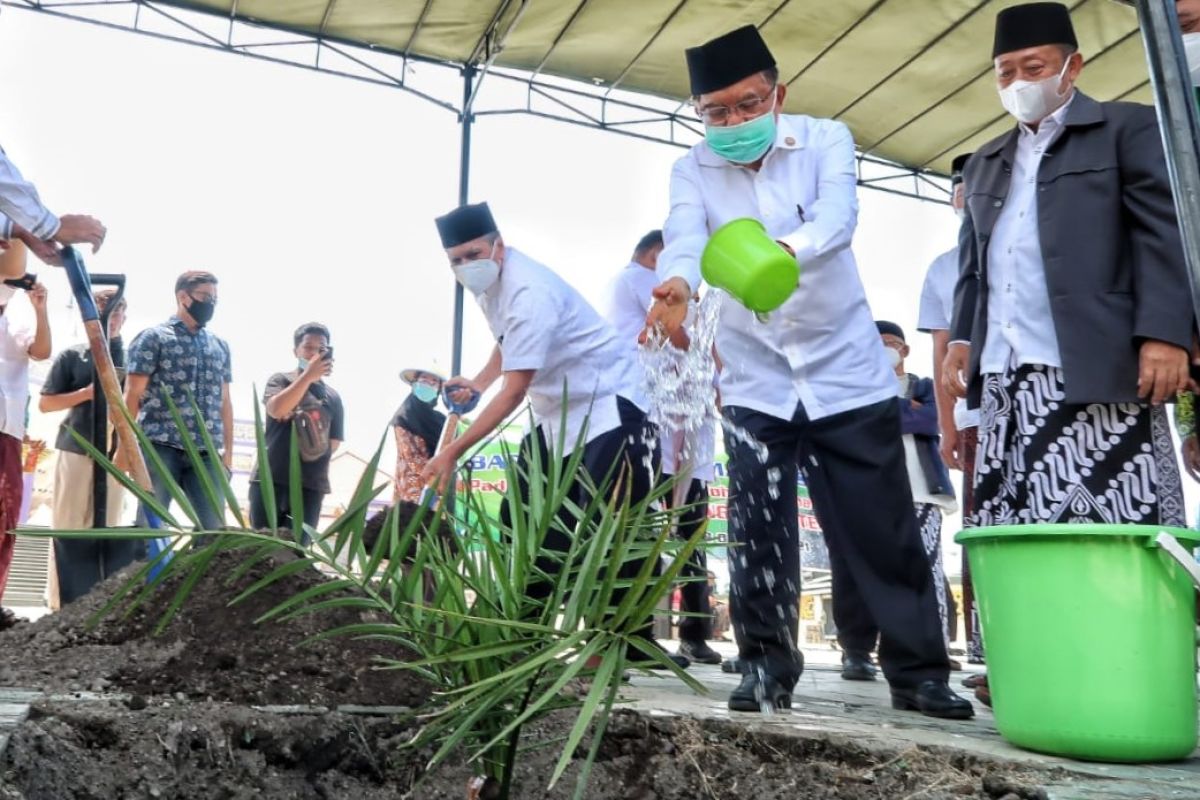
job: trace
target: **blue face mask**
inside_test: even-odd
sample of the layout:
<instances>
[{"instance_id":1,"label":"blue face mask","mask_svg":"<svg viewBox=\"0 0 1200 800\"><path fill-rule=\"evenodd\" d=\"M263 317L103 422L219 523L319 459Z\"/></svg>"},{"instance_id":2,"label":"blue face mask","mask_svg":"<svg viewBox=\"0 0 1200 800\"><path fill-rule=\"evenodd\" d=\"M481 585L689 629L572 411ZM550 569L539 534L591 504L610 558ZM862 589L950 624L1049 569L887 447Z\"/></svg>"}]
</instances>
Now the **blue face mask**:
<instances>
[{"instance_id":1,"label":"blue face mask","mask_svg":"<svg viewBox=\"0 0 1200 800\"><path fill-rule=\"evenodd\" d=\"M436 401L438 394L438 387L427 384L418 383L413 386L413 393L417 399L423 402L431 404Z\"/></svg>"},{"instance_id":2,"label":"blue face mask","mask_svg":"<svg viewBox=\"0 0 1200 800\"><path fill-rule=\"evenodd\" d=\"M736 164L750 164L763 157L776 139L776 122L773 104L772 109L763 115L737 125L720 127L714 126L705 126L705 139L715 154L726 160Z\"/></svg>"}]
</instances>

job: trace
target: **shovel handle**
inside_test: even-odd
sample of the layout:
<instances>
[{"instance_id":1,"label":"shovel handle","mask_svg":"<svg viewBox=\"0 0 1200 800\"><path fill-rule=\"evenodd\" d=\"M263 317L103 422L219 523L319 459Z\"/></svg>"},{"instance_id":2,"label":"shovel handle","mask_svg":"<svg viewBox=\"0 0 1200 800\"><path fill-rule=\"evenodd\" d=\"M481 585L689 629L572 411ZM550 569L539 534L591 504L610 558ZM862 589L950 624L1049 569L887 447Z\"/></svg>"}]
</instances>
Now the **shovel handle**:
<instances>
[{"instance_id":1,"label":"shovel handle","mask_svg":"<svg viewBox=\"0 0 1200 800\"><path fill-rule=\"evenodd\" d=\"M1154 540L1155 544L1177 561L1182 568L1187 572L1196 586L1200 589L1200 565L1189 551L1181 545L1175 537L1165 531L1161 531Z\"/></svg>"}]
</instances>

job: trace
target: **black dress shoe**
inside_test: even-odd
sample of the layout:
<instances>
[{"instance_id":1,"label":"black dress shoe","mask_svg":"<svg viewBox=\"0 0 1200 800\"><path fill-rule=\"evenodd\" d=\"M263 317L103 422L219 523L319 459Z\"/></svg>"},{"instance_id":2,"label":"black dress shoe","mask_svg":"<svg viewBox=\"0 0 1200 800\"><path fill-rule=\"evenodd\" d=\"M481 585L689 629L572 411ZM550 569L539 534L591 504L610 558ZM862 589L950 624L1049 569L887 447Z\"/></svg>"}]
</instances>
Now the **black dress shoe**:
<instances>
[{"instance_id":1,"label":"black dress shoe","mask_svg":"<svg viewBox=\"0 0 1200 800\"><path fill-rule=\"evenodd\" d=\"M927 680L914 687L904 687L892 685L891 689L892 705L894 709L918 711L927 716L948 719L968 719L974 716L974 708L970 702L954 693L949 687L947 682L942 680Z\"/></svg>"},{"instance_id":2,"label":"black dress shoe","mask_svg":"<svg viewBox=\"0 0 1200 800\"><path fill-rule=\"evenodd\" d=\"M853 681L875 681L877 674L877 669L871 660L869 654L847 652L842 655L842 671L841 676L844 680Z\"/></svg>"},{"instance_id":3,"label":"black dress shoe","mask_svg":"<svg viewBox=\"0 0 1200 800\"><path fill-rule=\"evenodd\" d=\"M754 669L744 674L740 683L730 694L727 707L732 711L749 712L777 711L791 708L792 697L790 688L774 677L760 670Z\"/></svg>"},{"instance_id":4,"label":"black dress shoe","mask_svg":"<svg viewBox=\"0 0 1200 800\"><path fill-rule=\"evenodd\" d=\"M693 641L681 640L678 650L678 655L688 658L691 662L712 665L723 664L723 657L704 641Z\"/></svg>"},{"instance_id":5,"label":"black dress shoe","mask_svg":"<svg viewBox=\"0 0 1200 800\"><path fill-rule=\"evenodd\" d=\"M742 667L742 662L740 658L736 656L724 660L721 664L721 670L723 673L734 674L740 674L743 672Z\"/></svg>"},{"instance_id":6,"label":"black dress shoe","mask_svg":"<svg viewBox=\"0 0 1200 800\"><path fill-rule=\"evenodd\" d=\"M631 649L627 658L628 667L650 670L665 670L669 669L662 662L638 651ZM678 667L685 670L689 668L692 660L683 655L670 654L657 640L650 640L651 644L659 650L672 662Z\"/></svg>"}]
</instances>

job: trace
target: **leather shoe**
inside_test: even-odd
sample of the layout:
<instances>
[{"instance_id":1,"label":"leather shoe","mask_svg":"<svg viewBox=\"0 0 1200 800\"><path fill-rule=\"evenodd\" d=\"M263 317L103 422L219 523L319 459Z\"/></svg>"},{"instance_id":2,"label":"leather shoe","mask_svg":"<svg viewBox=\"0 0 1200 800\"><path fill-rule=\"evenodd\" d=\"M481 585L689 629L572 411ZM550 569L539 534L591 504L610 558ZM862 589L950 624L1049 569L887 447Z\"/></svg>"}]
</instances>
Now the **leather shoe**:
<instances>
[{"instance_id":1,"label":"leather shoe","mask_svg":"<svg viewBox=\"0 0 1200 800\"><path fill-rule=\"evenodd\" d=\"M722 656L704 641L693 641L681 640L678 650L678 655L688 658L691 662L710 665L722 664L723 660Z\"/></svg>"},{"instance_id":2,"label":"leather shoe","mask_svg":"<svg viewBox=\"0 0 1200 800\"><path fill-rule=\"evenodd\" d=\"M721 672L729 674L743 674L742 661L739 657L735 656L724 660L721 665Z\"/></svg>"},{"instance_id":3,"label":"leather shoe","mask_svg":"<svg viewBox=\"0 0 1200 800\"><path fill-rule=\"evenodd\" d=\"M975 689L982 685L986 685L987 681L987 677L986 673L975 673L962 679L961 683L964 688Z\"/></svg>"},{"instance_id":4,"label":"leather shoe","mask_svg":"<svg viewBox=\"0 0 1200 800\"><path fill-rule=\"evenodd\" d=\"M974 708L970 702L954 693L945 680L927 680L914 687L891 686L892 708L900 710L915 710L927 716L946 719L968 719L974 716Z\"/></svg>"},{"instance_id":5,"label":"leather shoe","mask_svg":"<svg viewBox=\"0 0 1200 800\"><path fill-rule=\"evenodd\" d=\"M728 707L730 711L751 712L776 711L791 708L792 697L790 688L779 680L763 671L756 669L745 672L738 686L730 693Z\"/></svg>"},{"instance_id":6,"label":"leather shoe","mask_svg":"<svg viewBox=\"0 0 1200 800\"><path fill-rule=\"evenodd\" d=\"M633 668L649 670L667 670L668 668L657 659L653 659L639 651L635 651L631 649L627 658L627 665ZM650 640L654 647L663 652L664 655L678 667L685 670L689 668L691 664L690 659L683 655L670 654L657 640Z\"/></svg>"},{"instance_id":7,"label":"leather shoe","mask_svg":"<svg viewBox=\"0 0 1200 800\"><path fill-rule=\"evenodd\" d=\"M847 652L842 655L842 670L841 677L848 681L874 681L877 675L877 671L868 654Z\"/></svg>"}]
</instances>

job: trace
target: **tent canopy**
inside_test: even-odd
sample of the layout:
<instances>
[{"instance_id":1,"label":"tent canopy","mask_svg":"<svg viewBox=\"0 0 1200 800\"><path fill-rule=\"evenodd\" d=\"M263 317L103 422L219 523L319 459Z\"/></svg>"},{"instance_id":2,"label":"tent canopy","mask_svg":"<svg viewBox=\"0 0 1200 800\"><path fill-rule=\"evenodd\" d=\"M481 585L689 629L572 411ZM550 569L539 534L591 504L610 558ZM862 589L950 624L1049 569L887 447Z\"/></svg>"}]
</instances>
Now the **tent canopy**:
<instances>
[{"instance_id":1,"label":"tent canopy","mask_svg":"<svg viewBox=\"0 0 1200 800\"><path fill-rule=\"evenodd\" d=\"M786 111L840 119L849 125L862 152L911 168L947 173L953 155L974 149L1011 125L996 99L990 54L995 13L1016 0L613 0L174 0L157 3L372 48L456 64L487 65L585 81L595 86L685 101L688 85L682 50L747 22L757 25L772 48L789 89ZM1068 0L1083 53L1088 62L1080 87L1100 100L1152 101L1146 64L1134 10L1113 0Z\"/></svg>"}]
</instances>

